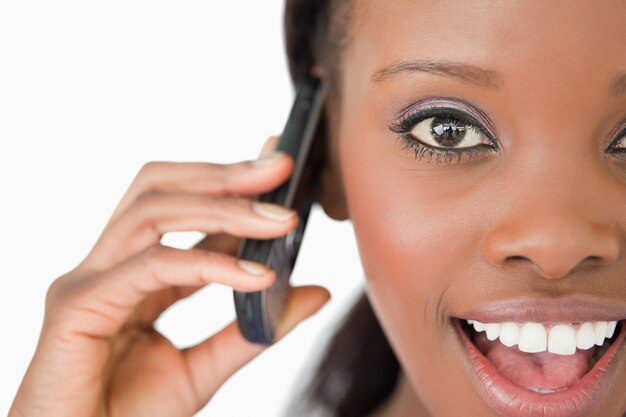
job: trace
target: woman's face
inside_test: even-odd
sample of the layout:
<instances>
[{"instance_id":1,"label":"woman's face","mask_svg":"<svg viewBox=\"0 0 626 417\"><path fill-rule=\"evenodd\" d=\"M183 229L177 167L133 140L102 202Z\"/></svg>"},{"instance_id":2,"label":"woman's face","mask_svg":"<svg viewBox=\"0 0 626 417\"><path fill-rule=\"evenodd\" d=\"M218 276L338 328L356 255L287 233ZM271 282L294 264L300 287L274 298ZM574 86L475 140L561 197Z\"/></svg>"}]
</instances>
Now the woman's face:
<instances>
[{"instance_id":1,"label":"woman's face","mask_svg":"<svg viewBox=\"0 0 626 417\"><path fill-rule=\"evenodd\" d=\"M386 2L358 0L353 18L353 38L343 52L341 117L337 146L348 211L356 233L371 302L414 390L433 416L488 416L502 414L509 416L621 416L626 410L626 360L618 324L615 340L594 369L589 370L605 348L578 349L570 355L572 341L584 344L604 327L596 322L626 319L626 265L623 254L626 208L626 6L621 1L534 1L478 2L397 0ZM467 318L486 323L517 323L507 327L509 346L466 327ZM521 352L545 350L547 342L556 353ZM426 147L417 151L410 147L422 141ZM458 153L436 154L444 147Z\"/></svg>"}]
</instances>

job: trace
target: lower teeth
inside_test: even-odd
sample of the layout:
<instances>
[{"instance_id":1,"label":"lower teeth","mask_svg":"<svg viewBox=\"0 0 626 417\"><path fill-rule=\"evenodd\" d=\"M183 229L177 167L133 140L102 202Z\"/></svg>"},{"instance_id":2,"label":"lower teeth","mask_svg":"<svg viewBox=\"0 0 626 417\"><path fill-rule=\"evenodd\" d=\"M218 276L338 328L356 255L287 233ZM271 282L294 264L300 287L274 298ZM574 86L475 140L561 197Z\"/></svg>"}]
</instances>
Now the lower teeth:
<instances>
[{"instance_id":1,"label":"lower teeth","mask_svg":"<svg viewBox=\"0 0 626 417\"><path fill-rule=\"evenodd\" d=\"M549 389L543 389L531 387L528 389L537 393L544 394L548 394L565 390L569 388L563 388L555 390Z\"/></svg>"}]
</instances>

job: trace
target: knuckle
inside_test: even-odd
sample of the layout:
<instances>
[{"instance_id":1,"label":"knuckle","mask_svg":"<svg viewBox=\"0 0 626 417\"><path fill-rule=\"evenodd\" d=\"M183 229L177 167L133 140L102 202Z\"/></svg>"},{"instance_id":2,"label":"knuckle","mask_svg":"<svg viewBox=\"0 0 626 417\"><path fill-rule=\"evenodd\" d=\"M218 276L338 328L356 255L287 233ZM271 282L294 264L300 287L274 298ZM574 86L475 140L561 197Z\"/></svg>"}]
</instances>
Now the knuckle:
<instances>
[{"instance_id":1,"label":"knuckle","mask_svg":"<svg viewBox=\"0 0 626 417\"><path fill-rule=\"evenodd\" d=\"M240 197L232 196L225 196L220 197L210 196L204 196L202 199L206 215L210 217L213 223L221 225L222 228L233 221L230 221L235 213L245 213L251 203L246 203L246 201Z\"/></svg>"},{"instance_id":2,"label":"knuckle","mask_svg":"<svg viewBox=\"0 0 626 417\"><path fill-rule=\"evenodd\" d=\"M130 211L138 218L144 218L149 217L150 208L159 203L164 194L156 190L146 190L138 195L134 200L130 207Z\"/></svg>"},{"instance_id":3,"label":"knuckle","mask_svg":"<svg viewBox=\"0 0 626 417\"><path fill-rule=\"evenodd\" d=\"M138 255L135 261L140 274L150 277L154 280L159 281L159 277L164 264L167 263L167 258L169 254L168 248L159 244L155 244L150 246Z\"/></svg>"},{"instance_id":4,"label":"knuckle","mask_svg":"<svg viewBox=\"0 0 626 417\"><path fill-rule=\"evenodd\" d=\"M240 212L244 213L252 208L252 199L249 198L230 195L219 199L219 208L226 212Z\"/></svg>"},{"instance_id":5,"label":"knuckle","mask_svg":"<svg viewBox=\"0 0 626 417\"><path fill-rule=\"evenodd\" d=\"M158 269L160 264L167 258L170 253L171 248L159 244L155 244L150 246L144 250L141 254L139 258L141 265L150 270L154 270Z\"/></svg>"},{"instance_id":6,"label":"knuckle","mask_svg":"<svg viewBox=\"0 0 626 417\"><path fill-rule=\"evenodd\" d=\"M150 175L156 171L160 170L159 169L163 164L162 162L156 161L149 161L142 166L139 172L138 176L142 177L145 176Z\"/></svg>"},{"instance_id":7,"label":"knuckle","mask_svg":"<svg viewBox=\"0 0 626 417\"><path fill-rule=\"evenodd\" d=\"M213 251L208 251L203 254L203 263L208 264L206 265L211 265L216 263L219 262L220 257L218 253Z\"/></svg>"},{"instance_id":8,"label":"knuckle","mask_svg":"<svg viewBox=\"0 0 626 417\"><path fill-rule=\"evenodd\" d=\"M62 291L63 286L62 277L58 277L52 282L48 288L46 293L45 300L46 309L52 308L57 302Z\"/></svg>"},{"instance_id":9,"label":"knuckle","mask_svg":"<svg viewBox=\"0 0 626 417\"><path fill-rule=\"evenodd\" d=\"M162 163L154 161L149 161L151 162L144 163L137 173L133 182L134 187L141 187L142 184L149 183L151 177L155 176L156 170L157 172Z\"/></svg>"},{"instance_id":10,"label":"knuckle","mask_svg":"<svg viewBox=\"0 0 626 417\"><path fill-rule=\"evenodd\" d=\"M207 214L211 214L216 207L221 205L221 201L226 197L217 197L210 195L204 195L198 197L198 202L203 208Z\"/></svg>"},{"instance_id":11,"label":"knuckle","mask_svg":"<svg viewBox=\"0 0 626 417\"><path fill-rule=\"evenodd\" d=\"M195 253L199 256L192 256L193 268L195 269L199 283L203 283L210 282L217 271L222 270L221 265L225 262L226 255L213 251L206 251L200 250Z\"/></svg>"},{"instance_id":12,"label":"knuckle","mask_svg":"<svg viewBox=\"0 0 626 417\"><path fill-rule=\"evenodd\" d=\"M134 180L133 184L136 188L140 189L150 187L150 185L161 178L166 174L167 176L168 168L176 163L165 161L151 161L144 164L140 169Z\"/></svg>"},{"instance_id":13,"label":"knuckle","mask_svg":"<svg viewBox=\"0 0 626 417\"><path fill-rule=\"evenodd\" d=\"M46 291L45 300L45 311L48 313L58 311L59 307L65 304L67 299L71 296L73 286L69 283L72 278L68 273L53 280Z\"/></svg>"},{"instance_id":14,"label":"knuckle","mask_svg":"<svg viewBox=\"0 0 626 417\"><path fill-rule=\"evenodd\" d=\"M219 200L215 218L220 226L220 230L230 235L243 233L246 223L245 218L252 213L252 199L234 196L227 196Z\"/></svg>"},{"instance_id":15,"label":"knuckle","mask_svg":"<svg viewBox=\"0 0 626 417\"><path fill-rule=\"evenodd\" d=\"M219 194L224 195L229 193L232 188L232 182L234 166L232 165L219 165L215 171L216 175L215 176L216 185L218 189Z\"/></svg>"},{"instance_id":16,"label":"knuckle","mask_svg":"<svg viewBox=\"0 0 626 417\"><path fill-rule=\"evenodd\" d=\"M215 251L208 251L203 253L202 263L204 267L209 268L207 269L215 268L216 265L221 264L227 264L235 262L231 258L231 257L225 254Z\"/></svg>"},{"instance_id":17,"label":"knuckle","mask_svg":"<svg viewBox=\"0 0 626 417\"><path fill-rule=\"evenodd\" d=\"M135 199L135 204L143 205L147 205L151 204L160 198L164 194L157 190L152 189L148 189L139 194Z\"/></svg>"}]
</instances>

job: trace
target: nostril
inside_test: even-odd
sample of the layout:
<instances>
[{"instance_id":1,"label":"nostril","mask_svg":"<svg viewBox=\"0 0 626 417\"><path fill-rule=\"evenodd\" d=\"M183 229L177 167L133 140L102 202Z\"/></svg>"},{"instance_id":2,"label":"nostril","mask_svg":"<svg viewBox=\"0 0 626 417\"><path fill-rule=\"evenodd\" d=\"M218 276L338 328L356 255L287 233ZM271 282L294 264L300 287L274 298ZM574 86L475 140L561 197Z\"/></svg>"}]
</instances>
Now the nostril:
<instances>
[{"instance_id":1,"label":"nostril","mask_svg":"<svg viewBox=\"0 0 626 417\"><path fill-rule=\"evenodd\" d=\"M564 277L583 261L587 261L587 266L600 266L609 265L619 259L622 249L622 232L610 224L594 224L589 218L564 217L560 214L555 219L541 218L544 220L516 222L517 216L507 219L487 232L481 243L482 254L487 262L495 266L504 266L507 260L511 260L510 265L517 267L535 265L544 277L553 279Z\"/></svg>"},{"instance_id":2,"label":"nostril","mask_svg":"<svg viewBox=\"0 0 626 417\"><path fill-rule=\"evenodd\" d=\"M601 256L589 256L583 260L580 265L581 269L587 269L596 268L597 266L601 266L610 264L612 261L609 259L605 258Z\"/></svg>"},{"instance_id":3,"label":"nostril","mask_svg":"<svg viewBox=\"0 0 626 417\"><path fill-rule=\"evenodd\" d=\"M516 255L514 256L510 256L505 259L509 260L516 261L524 260L528 260L529 259L523 256Z\"/></svg>"}]
</instances>

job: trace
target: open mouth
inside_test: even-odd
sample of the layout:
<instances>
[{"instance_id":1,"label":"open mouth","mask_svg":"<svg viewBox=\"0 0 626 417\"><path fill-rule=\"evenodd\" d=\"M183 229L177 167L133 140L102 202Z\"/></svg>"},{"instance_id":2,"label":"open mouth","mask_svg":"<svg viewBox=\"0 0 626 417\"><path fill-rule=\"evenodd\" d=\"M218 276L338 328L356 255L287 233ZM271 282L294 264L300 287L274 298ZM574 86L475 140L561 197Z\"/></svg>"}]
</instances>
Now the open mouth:
<instances>
[{"instance_id":1,"label":"open mouth","mask_svg":"<svg viewBox=\"0 0 626 417\"><path fill-rule=\"evenodd\" d=\"M613 362L623 344L625 329L624 321L600 321L576 323L547 323L523 322L482 323L478 321L453 318L453 323L460 336L473 368L473 381L487 402L504 416L586 416L597 405L610 384Z\"/></svg>"}]
</instances>

